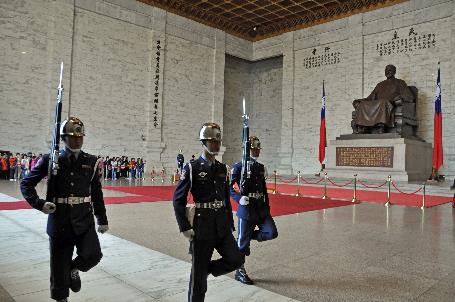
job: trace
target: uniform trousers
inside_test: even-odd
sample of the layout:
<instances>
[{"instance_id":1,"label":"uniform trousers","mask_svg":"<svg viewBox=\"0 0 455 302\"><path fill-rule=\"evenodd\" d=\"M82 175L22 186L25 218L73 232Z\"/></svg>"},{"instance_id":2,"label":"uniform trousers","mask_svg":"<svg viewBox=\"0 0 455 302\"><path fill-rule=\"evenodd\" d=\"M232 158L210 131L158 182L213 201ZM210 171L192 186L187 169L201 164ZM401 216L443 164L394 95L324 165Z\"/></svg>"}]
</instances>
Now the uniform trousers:
<instances>
[{"instance_id":1,"label":"uniform trousers","mask_svg":"<svg viewBox=\"0 0 455 302\"><path fill-rule=\"evenodd\" d=\"M278 236L278 232L274 221L272 217L269 215L260 220L256 219L238 219L238 239L237 241L239 249L244 255L248 256L250 253L250 241L253 240L261 241L272 240ZM256 226L258 226L259 230L255 230Z\"/></svg>"},{"instance_id":2,"label":"uniform trousers","mask_svg":"<svg viewBox=\"0 0 455 302\"><path fill-rule=\"evenodd\" d=\"M244 263L244 257L239 251L232 233L229 233L223 237L211 240L203 240L193 239L190 249L192 253L192 267L188 295L188 302L200 302L204 301L206 290L207 292L207 278L210 273L216 277L228 273L237 269ZM222 258L215 260L211 260L213 252L215 248Z\"/></svg>"},{"instance_id":3,"label":"uniform trousers","mask_svg":"<svg viewBox=\"0 0 455 302\"><path fill-rule=\"evenodd\" d=\"M70 273L73 268L85 272L97 265L103 256L101 250L100 244L94 225L85 232L79 235L73 234L62 237L49 237L50 245L50 265L51 271L50 284L51 298L55 300L63 299L69 296L70 280ZM76 247L77 256L74 260L72 259L74 247Z\"/></svg>"}]
</instances>

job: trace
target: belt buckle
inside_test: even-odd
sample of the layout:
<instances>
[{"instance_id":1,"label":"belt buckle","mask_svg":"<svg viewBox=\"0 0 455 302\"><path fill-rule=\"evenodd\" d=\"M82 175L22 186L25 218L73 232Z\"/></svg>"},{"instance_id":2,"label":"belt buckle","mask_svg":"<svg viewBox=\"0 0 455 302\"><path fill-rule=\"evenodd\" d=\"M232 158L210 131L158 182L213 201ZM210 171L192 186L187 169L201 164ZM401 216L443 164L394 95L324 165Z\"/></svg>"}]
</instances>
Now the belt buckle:
<instances>
[{"instance_id":1,"label":"belt buckle","mask_svg":"<svg viewBox=\"0 0 455 302\"><path fill-rule=\"evenodd\" d=\"M215 203L217 208L221 208L223 206L223 202L221 201L215 200Z\"/></svg>"}]
</instances>

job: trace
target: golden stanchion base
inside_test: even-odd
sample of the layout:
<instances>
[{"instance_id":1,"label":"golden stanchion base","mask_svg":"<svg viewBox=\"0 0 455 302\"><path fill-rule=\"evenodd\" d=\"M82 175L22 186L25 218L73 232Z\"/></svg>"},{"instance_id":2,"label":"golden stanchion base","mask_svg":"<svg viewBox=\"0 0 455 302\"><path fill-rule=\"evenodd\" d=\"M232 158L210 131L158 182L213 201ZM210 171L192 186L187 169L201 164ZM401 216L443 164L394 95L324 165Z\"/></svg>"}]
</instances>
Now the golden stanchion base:
<instances>
[{"instance_id":1,"label":"golden stanchion base","mask_svg":"<svg viewBox=\"0 0 455 302\"><path fill-rule=\"evenodd\" d=\"M277 194L277 192L278 191L274 190L273 189L272 194Z\"/></svg>"},{"instance_id":2,"label":"golden stanchion base","mask_svg":"<svg viewBox=\"0 0 455 302\"><path fill-rule=\"evenodd\" d=\"M164 179L163 180L162 178L161 183L164 183Z\"/></svg>"},{"instance_id":3,"label":"golden stanchion base","mask_svg":"<svg viewBox=\"0 0 455 302\"><path fill-rule=\"evenodd\" d=\"M352 203L356 203L359 202L357 198L354 197L351 201Z\"/></svg>"},{"instance_id":4,"label":"golden stanchion base","mask_svg":"<svg viewBox=\"0 0 455 302\"><path fill-rule=\"evenodd\" d=\"M390 201L388 201L383 205L386 207L390 207L392 204L391 205Z\"/></svg>"},{"instance_id":5,"label":"golden stanchion base","mask_svg":"<svg viewBox=\"0 0 455 302\"><path fill-rule=\"evenodd\" d=\"M420 208L422 211L425 210L425 206L421 206Z\"/></svg>"},{"instance_id":6,"label":"golden stanchion base","mask_svg":"<svg viewBox=\"0 0 455 302\"><path fill-rule=\"evenodd\" d=\"M331 199L326 195L322 196L323 201L324 200L327 199Z\"/></svg>"}]
</instances>

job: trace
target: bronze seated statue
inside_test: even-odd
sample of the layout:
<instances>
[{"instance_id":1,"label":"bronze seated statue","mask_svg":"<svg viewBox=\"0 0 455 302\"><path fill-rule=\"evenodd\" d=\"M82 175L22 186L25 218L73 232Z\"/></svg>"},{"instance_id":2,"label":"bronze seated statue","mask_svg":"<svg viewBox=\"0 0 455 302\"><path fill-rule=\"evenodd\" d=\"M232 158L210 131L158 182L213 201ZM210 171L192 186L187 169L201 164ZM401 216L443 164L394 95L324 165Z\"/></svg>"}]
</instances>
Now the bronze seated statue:
<instances>
[{"instance_id":1,"label":"bronze seated statue","mask_svg":"<svg viewBox=\"0 0 455 302\"><path fill-rule=\"evenodd\" d=\"M354 100L353 105L355 109L352 114L352 120L351 125L354 134L379 133L377 134L388 133L396 133L403 137L415 137L417 126L416 112L417 88L412 86L408 86L403 80L395 78L396 68L392 65L387 65L385 69L385 75L387 79L377 84L373 91L367 98Z\"/></svg>"}]
</instances>

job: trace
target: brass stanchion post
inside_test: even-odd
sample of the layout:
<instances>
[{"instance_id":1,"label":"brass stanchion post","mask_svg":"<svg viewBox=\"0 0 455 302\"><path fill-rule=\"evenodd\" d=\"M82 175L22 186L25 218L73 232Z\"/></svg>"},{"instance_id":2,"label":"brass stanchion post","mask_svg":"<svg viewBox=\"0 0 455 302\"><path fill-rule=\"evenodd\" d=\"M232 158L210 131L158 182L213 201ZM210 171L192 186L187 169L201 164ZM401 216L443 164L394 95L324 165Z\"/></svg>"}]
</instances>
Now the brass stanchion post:
<instances>
[{"instance_id":1,"label":"brass stanchion post","mask_svg":"<svg viewBox=\"0 0 455 302\"><path fill-rule=\"evenodd\" d=\"M323 194L322 199L329 199L329 197L327 195L327 172L325 172L324 175L324 196Z\"/></svg>"},{"instance_id":2,"label":"brass stanchion post","mask_svg":"<svg viewBox=\"0 0 455 302\"><path fill-rule=\"evenodd\" d=\"M176 180L176 176L178 172L178 170L175 170L175 171L172 178L172 183L175 184Z\"/></svg>"},{"instance_id":3,"label":"brass stanchion post","mask_svg":"<svg viewBox=\"0 0 455 302\"><path fill-rule=\"evenodd\" d=\"M390 199L391 191L391 175L388 175L387 182L387 201L384 205L387 207L390 207L391 205Z\"/></svg>"},{"instance_id":4,"label":"brass stanchion post","mask_svg":"<svg viewBox=\"0 0 455 302\"><path fill-rule=\"evenodd\" d=\"M425 208L425 203L426 187L426 182L424 182L423 186L423 190L422 203L421 210L424 210Z\"/></svg>"},{"instance_id":5,"label":"brass stanchion post","mask_svg":"<svg viewBox=\"0 0 455 302\"><path fill-rule=\"evenodd\" d=\"M162 177L161 182L164 183L164 169L162 169L161 174L162 172L161 177Z\"/></svg>"},{"instance_id":6,"label":"brass stanchion post","mask_svg":"<svg viewBox=\"0 0 455 302\"><path fill-rule=\"evenodd\" d=\"M356 193L356 188L357 178L357 174L354 174L354 186L353 197L352 201L353 203L357 202Z\"/></svg>"},{"instance_id":7,"label":"brass stanchion post","mask_svg":"<svg viewBox=\"0 0 455 302\"><path fill-rule=\"evenodd\" d=\"M299 192L300 188L300 176L301 178L300 173L300 171L298 171L297 180L297 194L296 192L295 196L300 196L300 190Z\"/></svg>"},{"instance_id":8,"label":"brass stanchion post","mask_svg":"<svg viewBox=\"0 0 455 302\"><path fill-rule=\"evenodd\" d=\"M272 192L272 194L277 194L277 172L275 169L274 174L274 188Z\"/></svg>"}]
</instances>

